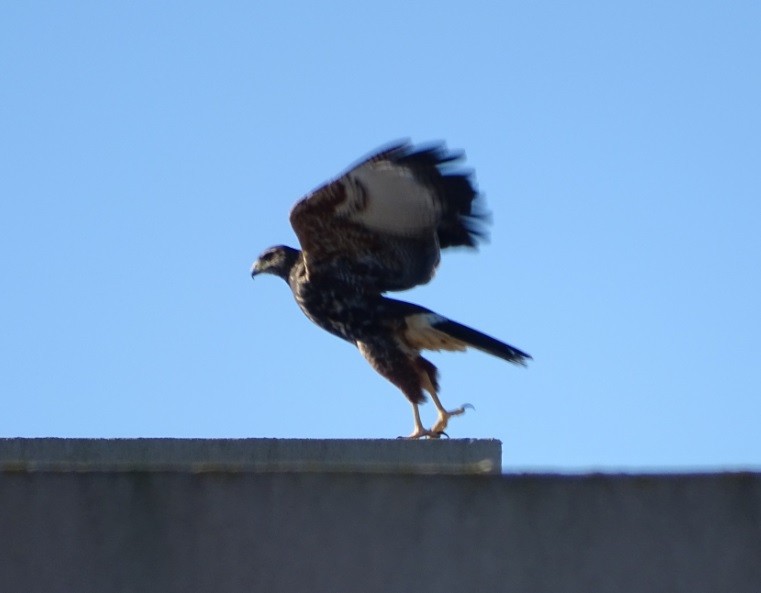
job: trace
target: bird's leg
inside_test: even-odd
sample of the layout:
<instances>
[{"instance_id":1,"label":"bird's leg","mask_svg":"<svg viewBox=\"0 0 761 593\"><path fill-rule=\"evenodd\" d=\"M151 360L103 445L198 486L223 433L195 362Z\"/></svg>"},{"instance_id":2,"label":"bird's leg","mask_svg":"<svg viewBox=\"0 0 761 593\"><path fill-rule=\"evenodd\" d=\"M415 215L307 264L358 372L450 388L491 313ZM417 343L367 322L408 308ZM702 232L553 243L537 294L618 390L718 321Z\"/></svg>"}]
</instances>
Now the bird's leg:
<instances>
[{"instance_id":1,"label":"bird's leg","mask_svg":"<svg viewBox=\"0 0 761 593\"><path fill-rule=\"evenodd\" d=\"M458 408L451 410L446 410L441 403L437 395L435 389L429 392L434 403L438 411L438 420L429 431L438 434L443 434L447 427L449 418L464 414L467 408L474 409L474 407L470 404L464 404Z\"/></svg>"},{"instance_id":2,"label":"bird's leg","mask_svg":"<svg viewBox=\"0 0 761 593\"><path fill-rule=\"evenodd\" d=\"M406 439L417 439L425 437L432 438L440 438L440 433L433 430L428 430L423 427L420 417L418 404L412 403L414 419L414 430Z\"/></svg>"}]
</instances>

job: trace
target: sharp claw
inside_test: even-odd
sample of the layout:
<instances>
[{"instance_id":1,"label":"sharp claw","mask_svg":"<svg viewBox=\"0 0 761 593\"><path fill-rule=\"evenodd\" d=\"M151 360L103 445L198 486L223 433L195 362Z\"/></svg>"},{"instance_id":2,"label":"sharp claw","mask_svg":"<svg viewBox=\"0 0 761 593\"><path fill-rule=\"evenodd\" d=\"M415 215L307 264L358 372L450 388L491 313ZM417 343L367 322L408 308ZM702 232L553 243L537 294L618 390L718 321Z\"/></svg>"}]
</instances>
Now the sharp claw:
<instances>
[{"instance_id":1,"label":"sharp claw","mask_svg":"<svg viewBox=\"0 0 761 593\"><path fill-rule=\"evenodd\" d=\"M448 434L444 431L440 431L437 433L439 436L443 435L447 437L448 439L450 438Z\"/></svg>"},{"instance_id":2,"label":"sharp claw","mask_svg":"<svg viewBox=\"0 0 761 593\"><path fill-rule=\"evenodd\" d=\"M461 406L461 407L463 410L468 409L475 411L476 409L473 405L469 403L466 403Z\"/></svg>"}]
</instances>

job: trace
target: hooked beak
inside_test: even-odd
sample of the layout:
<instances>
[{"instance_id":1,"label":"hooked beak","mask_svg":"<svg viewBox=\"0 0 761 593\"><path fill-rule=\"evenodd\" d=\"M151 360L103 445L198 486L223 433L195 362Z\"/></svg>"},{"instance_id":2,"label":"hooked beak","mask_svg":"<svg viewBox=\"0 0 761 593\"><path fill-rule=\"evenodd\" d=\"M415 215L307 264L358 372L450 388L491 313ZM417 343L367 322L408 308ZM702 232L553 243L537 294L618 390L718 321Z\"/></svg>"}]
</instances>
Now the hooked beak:
<instances>
[{"instance_id":1,"label":"hooked beak","mask_svg":"<svg viewBox=\"0 0 761 593\"><path fill-rule=\"evenodd\" d=\"M257 268L258 261L252 265L250 272L251 277L253 278L260 273L258 269Z\"/></svg>"}]
</instances>

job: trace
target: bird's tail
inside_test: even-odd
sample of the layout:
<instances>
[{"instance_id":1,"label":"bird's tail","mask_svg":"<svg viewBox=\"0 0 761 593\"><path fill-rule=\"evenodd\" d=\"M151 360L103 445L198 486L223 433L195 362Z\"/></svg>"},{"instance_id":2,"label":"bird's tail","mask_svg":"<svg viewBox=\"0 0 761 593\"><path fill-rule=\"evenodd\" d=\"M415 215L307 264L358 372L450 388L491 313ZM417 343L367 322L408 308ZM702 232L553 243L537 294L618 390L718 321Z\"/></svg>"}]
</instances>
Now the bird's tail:
<instances>
[{"instance_id":1,"label":"bird's tail","mask_svg":"<svg viewBox=\"0 0 761 593\"><path fill-rule=\"evenodd\" d=\"M532 357L519 349L509 345L474 329L434 313L428 311L424 313L417 313L406 317L407 326L406 337L411 344L422 349L435 350L464 350L469 346L516 364L525 365Z\"/></svg>"},{"instance_id":2,"label":"bird's tail","mask_svg":"<svg viewBox=\"0 0 761 593\"><path fill-rule=\"evenodd\" d=\"M519 349L505 343L474 329L454 321L444 318L441 320L432 324L435 329L444 333L474 348L516 364L525 365L532 357Z\"/></svg>"}]
</instances>

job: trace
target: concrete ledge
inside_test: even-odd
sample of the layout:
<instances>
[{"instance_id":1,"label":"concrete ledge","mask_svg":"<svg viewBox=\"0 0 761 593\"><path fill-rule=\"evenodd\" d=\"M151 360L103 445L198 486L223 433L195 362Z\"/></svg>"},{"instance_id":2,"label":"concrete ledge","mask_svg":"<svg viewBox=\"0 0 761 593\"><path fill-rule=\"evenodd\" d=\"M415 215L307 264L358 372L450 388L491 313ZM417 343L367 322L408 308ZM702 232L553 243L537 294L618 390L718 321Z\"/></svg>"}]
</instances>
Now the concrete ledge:
<instances>
[{"instance_id":1,"label":"concrete ledge","mask_svg":"<svg viewBox=\"0 0 761 593\"><path fill-rule=\"evenodd\" d=\"M0 439L0 469L20 471L192 471L245 471L266 472L281 471L469 474L474 473L499 473L501 469L501 442L497 440L445 439L434 441L332 439L328 440L306 439L71 439L46 438L27 439Z\"/></svg>"}]
</instances>

